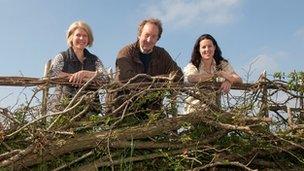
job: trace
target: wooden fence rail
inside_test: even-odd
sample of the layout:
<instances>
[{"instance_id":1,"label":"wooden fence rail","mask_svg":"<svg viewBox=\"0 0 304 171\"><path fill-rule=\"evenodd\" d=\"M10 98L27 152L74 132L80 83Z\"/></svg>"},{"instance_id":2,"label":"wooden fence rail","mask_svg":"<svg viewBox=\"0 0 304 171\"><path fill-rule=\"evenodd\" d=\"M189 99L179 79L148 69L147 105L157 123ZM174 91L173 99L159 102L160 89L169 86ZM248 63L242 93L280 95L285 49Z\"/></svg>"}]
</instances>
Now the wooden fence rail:
<instances>
[{"instance_id":1,"label":"wooden fence rail","mask_svg":"<svg viewBox=\"0 0 304 171\"><path fill-rule=\"evenodd\" d=\"M10 76L0 76L0 86L7 86L26 87L39 86L47 84L58 85L71 85L71 83L69 83L67 78L40 78L30 77ZM238 84L232 85L231 89L242 90L250 90L256 88L263 83L244 83L242 84ZM199 85L203 88L207 88L211 86L214 87L219 87L220 83L209 82L205 82ZM183 83L173 83L173 85L182 85L188 87L188 86L192 86L195 84ZM267 85L268 90L269 89L277 89L277 87L272 85ZM139 85L135 83L131 83L128 87L132 87L132 85L137 86L135 85ZM148 85L151 83L139 83L142 85ZM94 84L92 86L98 89L98 85ZM155 85L160 85L163 83L157 83ZM99 87L101 84L103 83L99 83Z\"/></svg>"}]
</instances>

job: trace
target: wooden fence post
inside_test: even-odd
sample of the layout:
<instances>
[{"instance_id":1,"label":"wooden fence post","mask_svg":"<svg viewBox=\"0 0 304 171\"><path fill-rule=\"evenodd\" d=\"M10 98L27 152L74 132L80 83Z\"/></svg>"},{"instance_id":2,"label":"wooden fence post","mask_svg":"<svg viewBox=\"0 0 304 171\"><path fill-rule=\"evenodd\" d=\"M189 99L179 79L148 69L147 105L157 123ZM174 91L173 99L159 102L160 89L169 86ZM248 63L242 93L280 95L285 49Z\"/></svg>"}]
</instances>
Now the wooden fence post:
<instances>
[{"instance_id":1,"label":"wooden fence post","mask_svg":"<svg viewBox=\"0 0 304 171\"><path fill-rule=\"evenodd\" d=\"M303 123L304 117L304 101L302 97L303 97L303 92L301 92L300 95L300 99L299 100L300 104L299 108L300 106L300 119L301 123Z\"/></svg>"},{"instance_id":2,"label":"wooden fence post","mask_svg":"<svg viewBox=\"0 0 304 171\"><path fill-rule=\"evenodd\" d=\"M44 84L42 88L43 90L42 99L41 114L42 116L46 115L47 111L47 106L49 91L49 82L47 81L45 85ZM44 73L43 79L48 80L49 80L50 76L49 69L50 71L51 61L52 60L47 60L49 61L45 64Z\"/></svg>"},{"instance_id":3,"label":"wooden fence post","mask_svg":"<svg viewBox=\"0 0 304 171\"><path fill-rule=\"evenodd\" d=\"M268 94L266 82L266 71L264 71L261 75L259 81L260 82L262 86L261 85L262 93L261 102L261 106L259 114L259 117L269 117L268 102Z\"/></svg>"}]
</instances>

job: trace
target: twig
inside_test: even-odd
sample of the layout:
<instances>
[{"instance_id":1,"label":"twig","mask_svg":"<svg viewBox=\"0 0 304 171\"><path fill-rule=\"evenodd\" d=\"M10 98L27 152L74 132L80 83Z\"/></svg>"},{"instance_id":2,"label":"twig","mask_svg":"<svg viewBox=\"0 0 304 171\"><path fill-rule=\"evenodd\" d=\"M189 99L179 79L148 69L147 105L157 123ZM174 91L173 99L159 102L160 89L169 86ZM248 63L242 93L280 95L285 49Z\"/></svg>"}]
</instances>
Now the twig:
<instances>
[{"instance_id":1,"label":"twig","mask_svg":"<svg viewBox=\"0 0 304 171\"><path fill-rule=\"evenodd\" d=\"M1 162L0 165L0 167L5 167L17 161L22 157L28 154L34 150L35 149L35 145L34 144L21 151L17 154L10 158Z\"/></svg>"},{"instance_id":2,"label":"twig","mask_svg":"<svg viewBox=\"0 0 304 171\"><path fill-rule=\"evenodd\" d=\"M93 77L88 80L78 91L68 105L65 109L65 110L71 106L75 101L83 90L97 77L98 74L99 76L99 72L97 71L96 71ZM50 125L47 129L48 130L50 130L59 119L60 119L61 115L59 115Z\"/></svg>"},{"instance_id":3,"label":"twig","mask_svg":"<svg viewBox=\"0 0 304 171\"><path fill-rule=\"evenodd\" d=\"M87 112L88 108L89 110L89 105L87 105L83 110L71 119L70 120L69 122L71 123L72 122L77 118L81 116L86 112Z\"/></svg>"},{"instance_id":4,"label":"twig","mask_svg":"<svg viewBox=\"0 0 304 171\"><path fill-rule=\"evenodd\" d=\"M21 152L21 150L13 150L13 151L2 153L0 156L0 161L1 161L7 158L15 155Z\"/></svg>"},{"instance_id":5,"label":"twig","mask_svg":"<svg viewBox=\"0 0 304 171\"><path fill-rule=\"evenodd\" d=\"M30 125L31 125L36 122L45 118L48 117L59 115L64 114L72 110L79 105L82 101L84 97L82 97L75 105L70 108L66 109L63 111L57 112L42 116L42 117L35 119L32 121L26 124L20 128L16 131L6 136L6 138L9 138L20 132L22 130Z\"/></svg>"},{"instance_id":6,"label":"twig","mask_svg":"<svg viewBox=\"0 0 304 171\"><path fill-rule=\"evenodd\" d=\"M119 159L112 161L114 162L102 160L96 160L92 162L93 164L86 165L79 168L77 169L80 170L81 170L85 168L87 170L91 170L100 167L108 166L112 166L120 164L123 162L127 163L129 162L140 161L151 159L155 158L166 157L169 155L181 154L182 153L184 149L180 149L182 150L179 150L167 152L156 153L148 154L141 156L132 157L124 158L124 160Z\"/></svg>"},{"instance_id":7,"label":"twig","mask_svg":"<svg viewBox=\"0 0 304 171\"><path fill-rule=\"evenodd\" d=\"M13 113L11 113L8 109L4 108L0 108L0 110L2 110L0 113L1 114L9 119L15 123L20 124L22 123L20 122L16 119L13 117Z\"/></svg>"},{"instance_id":8,"label":"twig","mask_svg":"<svg viewBox=\"0 0 304 171\"><path fill-rule=\"evenodd\" d=\"M216 162L214 163L208 164L202 167L198 167L193 169L193 171L205 170L206 169L210 168L214 168L218 166L234 166L238 167L242 169L244 169L248 171L258 171L256 170L250 169L250 168L246 166L241 163L237 162Z\"/></svg>"},{"instance_id":9,"label":"twig","mask_svg":"<svg viewBox=\"0 0 304 171\"><path fill-rule=\"evenodd\" d=\"M287 107L288 120L288 124L291 129L294 128L294 124L292 120L293 120L293 119L290 107Z\"/></svg>"},{"instance_id":10,"label":"twig","mask_svg":"<svg viewBox=\"0 0 304 171\"><path fill-rule=\"evenodd\" d=\"M66 168L69 167L75 163L76 163L94 154L94 150L93 150L89 152L76 159L71 162L67 164L65 164L53 170L54 171L58 171Z\"/></svg>"}]
</instances>

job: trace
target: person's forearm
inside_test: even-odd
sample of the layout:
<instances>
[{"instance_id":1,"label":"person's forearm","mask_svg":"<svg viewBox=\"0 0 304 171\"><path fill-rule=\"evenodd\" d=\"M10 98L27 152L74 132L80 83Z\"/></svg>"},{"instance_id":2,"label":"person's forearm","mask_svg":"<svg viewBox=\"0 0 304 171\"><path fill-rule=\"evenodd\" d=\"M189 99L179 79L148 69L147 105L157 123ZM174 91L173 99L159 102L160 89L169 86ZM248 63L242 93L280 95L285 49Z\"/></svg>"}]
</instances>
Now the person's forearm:
<instances>
[{"instance_id":1,"label":"person's forearm","mask_svg":"<svg viewBox=\"0 0 304 171\"><path fill-rule=\"evenodd\" d=\"M95 71L92 71L83 70L79 71L75 73L71 74L72 73L60 72L58 75L58 77L61 77L66 78L64 77L69 78L71 78L71 76L74 76L74 78L76 74L77 76L75 77L81 77L85 80L89 80L91 78L95 75Z\"/></svg>"},{"instance_id":2,"label":"person's forearm","mask_svg":"<svg viewBox=\"0 0 304 171\"><path fill-rule=\"evenodd\" d=\"M224 71L219 71L217 75L224 78L224 79L228 80L231 84L238 83L242 83L242 79L236 74L234 73L230 74L232 73L228 73Z\"/></svg>"},{"instance_id":3,"label":"person's forearm","mask_svg":"<svg viewBox=\"0 0 304 171\"><path fill-rule=\"evenodd\" d=\"M96 71L89 71L85 70L84 73L85 71L85 79L90 79L95 75Z\"/></svg>"},{"instance_id":4,"label":"person's forearm","mask_svg":"<svg viewBox=\"0 0 304 171\"><path fill-rule=\"evenodd\" d=\"M214 76L212 75L201 74L197 74L195 75L190 75L188 76L188 80L190 83L194 83L201 82L209 80Z\"/></svg>"},{"instance_id":5,"label":"person's forearm","mask_svg":"<svg viewBox=\"0 0 304 171\"><path fill-rule=\"evenodd\" d=\"M62 72L62 71L56 76L59 77L67 77L67 78L71 76L71 74L70 73Z\"/></svg>"},{"instance_id":6,"label":"person's forearm","mask_svg":"<svg viewBox=\"0 0 304 171\"><path fill-rule=\"evenodd\" d=\"M241 80L241 76L240 78L238 75L233 77L234 79L234 83L243 83L242 78Z\"/></svg>"}]
</instances>

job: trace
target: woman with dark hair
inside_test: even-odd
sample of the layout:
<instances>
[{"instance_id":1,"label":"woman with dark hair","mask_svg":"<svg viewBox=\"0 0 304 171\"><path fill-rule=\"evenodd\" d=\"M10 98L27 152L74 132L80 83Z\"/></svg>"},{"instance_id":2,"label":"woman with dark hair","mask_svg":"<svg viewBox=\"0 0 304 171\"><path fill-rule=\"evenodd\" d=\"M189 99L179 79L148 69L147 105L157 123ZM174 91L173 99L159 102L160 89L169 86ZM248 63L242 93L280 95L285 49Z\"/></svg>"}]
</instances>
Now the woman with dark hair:
<instances>
[{"instance_id":1,"label":"woman with dark hair","mask_svg":"<svg viewBox=\"0 0 304 171\"><path fill-rule=\"evenodd\" d=\"M226 59L223 58L221 50L216 41L212 36L208 34L204 34L199 37L196 41L192 53L190 62L184 69L185 82L195 83L200 82L207 81L213 78L217 78L218 81L222 82L220 89L223 93L228 93L232 84L237 83L242 83L242 79L240 77L233 69ZM193 101L190 103L193 104Z\"/></svg>"}]
</instances>

